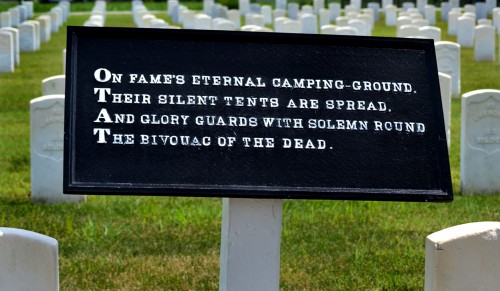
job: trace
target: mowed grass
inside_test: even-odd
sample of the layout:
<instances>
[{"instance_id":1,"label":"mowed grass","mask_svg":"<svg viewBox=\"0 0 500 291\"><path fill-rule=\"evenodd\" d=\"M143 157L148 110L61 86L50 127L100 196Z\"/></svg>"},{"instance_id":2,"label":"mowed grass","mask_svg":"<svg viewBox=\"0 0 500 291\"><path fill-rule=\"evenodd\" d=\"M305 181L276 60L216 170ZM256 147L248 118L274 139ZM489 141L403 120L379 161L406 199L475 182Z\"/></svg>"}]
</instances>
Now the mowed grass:
<instances>
[{"instance_id":1,"label":"mowed grass","mask_svg":"<svg viewBox=\"0 0 500 291\"><path fill-rule=\"evenodd\" d=\"M216 290L218 286L221 210L221 198L210 198L115 196L89 196L86 203L63 205L31 205L30 200L29 101L41 95L41 79L63 73L62 51L65 46L65 26L39 51L22 54L21 63L14 74L0 74L0 226L28 229L56 238L59 242L61 290ZM500 195L466 197L459 194L459 162L460 100L452 100L452 146L449 154L456 200L447 204L349 201L286 200L284 205L281 259L281 289L286 290L422 290L424 282L425 236L447 227L468 222L500 220ZM473 63L473 49L462 48L462 92L486 88L499 89L500 72L498 63ZM130 14L109 14L106 19L107 26L133 26ZM374 35L393 36L396 32L377 24ZM67 25L80 25L89 17L85 15L72 15ZM108 9L114 5L108 2Z\"/></svg>"}]
</instances>

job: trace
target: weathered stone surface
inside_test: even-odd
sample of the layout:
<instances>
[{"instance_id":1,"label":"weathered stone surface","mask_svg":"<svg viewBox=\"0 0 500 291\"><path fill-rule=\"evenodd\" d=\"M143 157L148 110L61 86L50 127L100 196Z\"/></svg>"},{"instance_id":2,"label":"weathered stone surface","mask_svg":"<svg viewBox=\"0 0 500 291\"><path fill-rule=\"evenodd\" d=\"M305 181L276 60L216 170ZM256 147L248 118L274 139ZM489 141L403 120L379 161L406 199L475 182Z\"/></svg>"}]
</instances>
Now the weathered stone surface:
<instances>
[{"instance_id":1,"label":"weathered stone surface","mask_svg":"<svg viewBox=\"0 0 500 291\"><path fill-rule=\"evenodd\" d=\"M31 231L20 229L0 227L0 289L5 290L26 290L49 291L59 290L58 246L58 242L53 238Z\"/></svg>"},{"instance_id":2,"label":"weathered stone surface","mask_svg":"<svg viewBox=\"0 0 500 291\"><path fill-rule=\"evenodd\" d=\"M434 233L428 236L426 240L425 281L425 291L446 291L469 290L497 290L500 285L500 222L477 222L454 226Z\"/></svg>"}]
</instances>

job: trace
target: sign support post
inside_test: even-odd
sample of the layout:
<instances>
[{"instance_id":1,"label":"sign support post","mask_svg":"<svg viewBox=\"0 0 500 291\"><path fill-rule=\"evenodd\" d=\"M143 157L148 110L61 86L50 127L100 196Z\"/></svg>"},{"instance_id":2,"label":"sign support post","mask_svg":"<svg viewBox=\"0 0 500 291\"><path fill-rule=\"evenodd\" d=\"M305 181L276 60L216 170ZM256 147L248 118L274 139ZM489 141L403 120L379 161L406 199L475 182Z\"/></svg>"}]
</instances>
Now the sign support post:
<instances>
[{"instance_id":1,"label":"sign support post","mask_svg":"<svg viewBox=\"0 0 500 291\"><path fill-rule=\"evenodd\" d=\"M223 198L223 207L221 235L219 290L279 290L280 260L280 250L282 223L282 213L283 199L257 199Z\"/></svg>"}]
</instances>

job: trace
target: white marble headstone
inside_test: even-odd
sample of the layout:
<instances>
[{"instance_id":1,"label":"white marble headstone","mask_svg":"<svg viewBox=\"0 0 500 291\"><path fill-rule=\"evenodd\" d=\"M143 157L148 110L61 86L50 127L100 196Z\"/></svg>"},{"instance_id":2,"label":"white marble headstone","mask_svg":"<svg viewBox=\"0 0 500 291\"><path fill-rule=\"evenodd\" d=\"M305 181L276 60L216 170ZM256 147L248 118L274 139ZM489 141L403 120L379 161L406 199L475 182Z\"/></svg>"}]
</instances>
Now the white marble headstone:
<instances>
[{"instance_id":1,"label":"white marble headstone","mask_svg":"<svg viewBox=\"0 0 500 291\"><path fill-rule=\"evenodd\" d=\"M35 35L35 44L36 50L39 50L41 45L41 26L39 21L35 20L27 20L23 23L30 23L34 25Z\"/></svg>"},{"instance_id":2,"label":"white marble headstone","mask_svg":"<svg viewBox=\"0 0 500 291\"><path fill-rule=\"evenodd\" d=\"M408 11L410 9L415 8L415 3L411 2L404 2L403 1L402 6L403 11Z\"/></svg>"},{"instance_id":3,"label":"white marble headstone","mask_svg":"<svg viewBox=\"0 0 500 291\"><path fill-rule=\"evenodd\" d=\"M286 10L282 9L274 9L273 14L273 18L275 19L279 17L285 17L286 15Z\"/></svg>"},{"instance_id":4,"label":"white marble headstone","mask_svg":"<svg viewBox=\"0 0 500 291\"><path fill-rule=\"evenodd\" d=\"M330 24L330 12L329 10L324 8L320 8L319 15L319 23L320 27L324 25L326 25Z\"/></svg>"},{"instance_id":5,"label":"white marble headstone","mask_svg":"<svg viewBox=\"0 0 500 291\"><path fill-rule=\"evenodd\" d=\"M11 20L12 26L16 27L21 23L20 18L20 13L18 8L16 7L9 9L9 11L11 15Z\"/></svg>"},{"instance_id":6,"label":"white marble headstone","mask_svg":"<svg viewBox=\"0 0 500 291\"><path fill-rule=\"evenodd\" d=\"M500 90L484 89L466 93L462 95L461 130L461 192L464 194L496 194L500 193Z\"/></svg>"},{"instance_id":7,"label":"white marble headstone","mask_svg":"<svg viewBox=\"0 0 500 291\"><path fill-rule=\"evenodd\" d=\"M5 31L0 30L0 73L9 73L14 72L14 45L13 38L12 34Z\"/></svg>"},{"instance_id":8,"label":"white marble headstone","mask_svg":"<svg viewBox=\"0 0 500 291\"><path fill-rule=\"evenodd\" d=\"M363 21L365 24L365 28L364 35L367 36L371 36L374 25L374 20L373 15L369 14L362 14L358 16L358 19Z\"/></svg>"},{"instance_id":9,"label":"white marble headstone","mask_svg":"<svg viewBox=\"0 0 500 291\"><path fill-rule=\"evenodd\" d=\"M329 24L330 25L327 25L321 26L320 31L321 34L325 34L334 35L336 34L336 30L337 26Z\"/></svg>"},{"instance_id":10,"label":"white marble headstone","mask_svg":"<svg viewBox=\"0 0 500 291\"><path fill-rule=\"evenodd\" d=\"M471 4L466 4L463 6L464 12L467 12L476 13L476 9L475 5Z\"/></svg>"},{"instance_id":11,"label":"white marble headstone","mask_svg":"<svg viewBox=\"0 0 500 291\"><path fill-rule=\"evenodd\" d=\"M474 52L474 57L475 61L480 61L495 62L495 28L490 25L480 25L475 27Z\"/></svg>"},{"instance_id":12,"label":"white marble headstone","mask_svg":"<svg viewBox=\"0 0 500 291\"><path fill-rule=\"evenodd\" d=\"M435 47L438 69L438 71L446 74L452 76L452 93L453 97L459 97L461 90L461 84L460 80L461 76L460 65L460 45L456 43L452 42L444 41L440 41L435 43Z\"/></svg>"},{"instance_id":13,"label":"white marble headstone","mask_svg":"<svg viewBox=\"0 0 500 291\"><path fill-rule=\"evenodd\" d=\"M51 9L51 11L54 11L57 15L57 23L58 27L61 27L64 22L64 14L63 10L60 6L56 6ZM94 8L91 14L94 14L99 12L100 11L96 10L95 5ZM99 1L96 1L96 6L98 5Z\"/></svg>"},{"instance_id":14,"label":"white marble headstone","mask_svg":"<svg viewBox=\"0 0 500 291\"><path fill-rule=\"evenodd\" d=\"M59 29L59 24L58 26L59 21L58 19L60 16L58 12L56 11L51 11L50 10L49 15L51 19L51 32L53 33L57 33Z\"/></svg>"},{"instance_id":15,"label":"white marble headstone","mask_svg":"<svg viewBox=\"0 0 500 291\"><path fill-rule=\"evenodd\" d=\"M301 24L299 21L295 20L291 20L287 19L282 23L282 27L281 27L284 33L301 33L302 29L301 28Z\"/></svg>"},{"instance_id":16,"label":"white marble headstone","mask_svg":"<svg viewBox=\"0 0 500 291\"><path fill-rule=\"evenodd\" d=\"M313 6L309 5L303 5L301 8L301 12L304 14L308 13L309 14L314 14L314 10Z\"/></svg>"},{"instance_id":17,"label":"white marble headstone","mask_svg":"<svg viewBox=\"0 0 500 291\"><path fill-rule=\"evenodd\" d=\"M448 2L441 2L441 21L446 22L448 21L448 17L449 13L450 12L452 7L450 3Z\"/></svg>"},{"instance_id":18,"label":"white marble headstone","mask_svg":"<svg viewBox=\"0 0 500 291\"><path fill-rule=\"evenodd\" d=\"M394 1L392 0L382 0L382 6L384 9L389 5L394 5Z\"/></svg>"},{"instance_id":19,"label":"white marble headstone","mask_svg":"<svg viewBox=\"0 0 500 291\"><path fill-rule=\"evenodd\" d=\"M63 12L63 22L65 23L70 14L70 2L68 1L60 1L59 4Z\"/></svg>"},{"instance_id":20,"label":"white marble headstone","mask_svg":"<svg viewBox=\"0 0 500 291\"><path fill-rule=\"evenodd\" d=\"M11 27L12 25L11 16L10 12L6 11L8 12L0 12L0 28L3 27Z\"/></svg>"},{"instance_id":21,"label":"white marble headstone","mask_svg":"<svg viewBox=\"0 0 500 291\"><path fill-rule=\"evenodd\" d=\"M397 28L398 28L404 25L408 25L412 23L412 18L408 16L398 16L396 22L396 24Z\"/></svg>"},{"instance_id":22,"label":"white marble headstone","mask_svg":"<svg viewBox=\"0 0 500 291\"><path fill-rule=\"evenodd\" d=\"M397 31L397 37L415 37L419 35L419 27L415 25L410 24L408 25L402 25Z\"/></svg>"},{"instance_id":23,"label":"white marble headstone","mask_svg":"<svg viewBox=\"0 0 500 291\"><path fill-rule=\"evenodd\" d=\"M460 7L460 0L449 0L450 3L452 7L457 8L455 7Z\"/></svg>"},{"instance_id":24,"label":"white marble headstone","mask_svg":"<svg viewBox=\"0 0 500 291\"><path fill-rule=\"evenodd\" d=\"M287 2L289 1L285 0L276 0L276 9L281 9L285 10L288 3Z\"/></svg>"},{"instance_id":25,"label":"white marble headstone","mask_svg":"<svg viewBox=\"0 0 500 291\"><path fill-rule=\"evenodd\" d=\"M461 45L461 47L473 47L474 43L475 31L474 32L475 24L475 20L469 17L463 16L462 16L458 18L457 27L457 43Z\"/></svg>"},{"instance_id":26,"label":"white marble headstone","mask_svg":"<svg viewBox=\"0 0 500 291\"><path fill-rule=\"evenodd\" d=\"M390 6L385 7L385 22L386 26L396 26L397 24L397 7L393 5L388 5Z\"/></svg>"},{"instance_id":27,"label":"white marble headstone","mask_svg":"<svg viewBox=\"0 0 500 291\"><path fill-rule=\"evenodd\" d=\"M441 30L439 27L431 26L425 26L419 28L419 34L420 36L432 39L436 42L441 41Z\"/></svg>"},{"instance_id":28,"label":"white marble headstone","mask_svg":"<svg viewBox=\"0 0 500 291\"><path fill-rule=\"evenodd\" d=\"M459 11L452 9L448 14L448 35L454 36L457 35L458 18L462 15L461 14Z\"/></svg>"},{"instance_id":29,"label":"white marble headstone","mask_svg":"<svg viewBox=\"0 0 500 291\"><path fill-rule=\"evenodd\" d=\"M348 26L348 22L350 19L344 16L340 16L338 17L337 17L335 22L338 27L344 26Z\"/></svg>"},{"instance_id":30,"label":"white marble headstone","mask_svg":"<svg viewBox=\"0 0 500 291\"><path fill-rule=\"evenodd\" d=\"M40 40L42 43L46 43L50 41L51 37L51 23L50 16L48 15L41 15L43 16L39 16L37 19L40 23Z\"/></svg>"},{"instance_id":31,"label":"white marble headstone","mask_svg":"<svg viewBox=\"0 0 500 291\"><path fill-rule=\"evenodd\" d=\"M493 25L493 23L491 19L487 19L483 18L484 19L478 19L477 24L478 25Z\"/></svg>"},{"instance_id":32,"label":"white marble headstone","mask_svg":"<svg viewBox=\"0 0 500 291\"><path fill-rule=\"evenodd\" d=\"M325 8L325 0L313 0L314 15L315 14L319 14L319 10L323 8Z\"/></svg>"},{"instance_id":33,"label":"white marble headstone","mask_svg":"<svg viewBox=\"0 0 500 291\"><path fill-rule=\"evenodd\" d=\"M500 285L500 222L495 222L476 222L453 226L431 234L426 239L425 254L425 291L445 291L468 290L497 290Z\"/></svg>"},{"instance_id":34,"label":"white marble headstone","mask_svg":"<svg viewBox=\"0 0 500 291\"><path fill-rule=\"evenodd\" d=\"M376 2L368 2L367 7L373 10L374 21L377 22L379 21L380 7L380 3Z\"/></svg>"},{"instance_id":35,"label":"white marble headstone","mask_svg":"<svg viewBox=\"0 0 500 291\"><path fill-rule=\"evenodd\" d=\"M301 27L301 32L304 33L313 34L317 34L318 32L318 19L316 15L308 13L305 14L304 14L300 17Z\"/></svg>"},{"instance_id":36,"label":"white marble headstone","mask_svg":"<svg viewBox=\"0 0 500 291\"><path fill-rule=\"evenodd\" d=\"M435 25L436 23L436 7L433 5L425 5L424 13L425 19L427 19L428 20L430 25Z\"/></svg>"},{"instance_id":37,"label":"white marble headstone","mask_svg":"<svg viewBox=\"0 0 500 291\"><path fill-rule=\"evenodd\" d=\"M430 26L430 22L428 20L424 19L413 19L411 24L421 27L428 26Z\"/></svg>"},{"instance_id":38,"label":"white marble headstone","mask_svg":"<svg viewBox=\"0 0 500 291\"><path fill-rule=\"evenodd\" d=\"M251 21L252 24L260 27L264 27L265 25L265 20L263 15L259 14L249 14L252 16L250 16L252 20Z\"/></svg>"},{"instance_id":39,"label":"white marble headstone","mask_svg":"<svg viewBox=\"0 0 500 291\"><path fill-rule=\"evenodd\" d=\"M340 16L341 16L341 7L340 3L332 2L328 4L328 5L330 12L330 21L335 21L336 18Z\"/></svg>"},{"instance_id":40,"label":"white marble headstone","mask_svg":"<svg viewBox=\"0 0 500 291\"><path fill-rule=\"evenodd\" d=\"M337 35L357 35L358 33L357 29L353 27L347 26L343 26L341 27L337 27L336 32Z\"/></svg>"},{"instance_id":41,"label":"white marble headstone","mask_svg":"<svg viewBox=\"0 0 500 291\"><path fill-rule=\"evenodd\" d=\"M263 15L264 19L264 23L267 24L271 24L272 22L272 7L268 5L265 5L261 6L261 12L259 12Z\"/></svg>"},{"instance_id":42,"label":"white marble headstone","mask_svg":"<svg viewBox=\"0 0 500 291\"><path fill-rule=\"evenodd\" d=\"M480 19L485 18L489 15L486 15L492 12L490 11L488 12L486 7L485 2L478 2L480 1L476 2L476 9L475 14L477 15L477 19Z\"/></svg>"},{"instance_id":43,"label":"white marble headstone","mask_svg":"<svg viewBox=\"0 0 500 291\"><path fill-rule=\"evenodd\" d=\"M17 7L19 11L20 19L21 22L25 22L23 21L27 20L27 10L26 6L22 5L18 5Z\"/></svg>"},{"instance_id":44,"label":"white marble headstone","mask_svg":"<svg viewBox=\"0 0 500 291\"><path fill-rule=\"evenodd\" d=\"M63 67L63 72L65 75L66 71L66 49L63 49L62 53Z\"/></svg>"},{"instance_id":45,"label":"white marble headstone","mask_svg":"<svg viewBox=\"0 0 500 291\"><path fill-rule=\"evenodd\" d=\"M492 16L493 24L497 30L498 29L500 28L500 8L496 8L498 9L494 10Z\"/></svg>"},{"instance_id":46,"label":"white marble headstone","mask_svg":"<svg viewBox=\"0 0 500 291\"><path fill-rule=\"evenodd\" d=\"M477 18L475 13L469 12L464 12L466 13L462 14L463 17L467 17L472 19L472 20L476 21Z\"/></svg>"},{"instance_id":47,"label":"white marble headstone","mask_svg":"<svg viewBox=\"0 0 500 291\"><path fill-rule=\"evenodd\" d=\"M352 19L348 21L348 25L355 28L357 32L357 35L363 36L367 35L367 28L365 22L358 19Z\"/></svg>"},{"instance_id":48,"label":"white marble headstone","mask_svg":"<svg viewBox=\"0 0 500 291\"><path fill-rule=\"evenodd\" d=\"M42 80L42 96L52 95L57 94L64 95L65 93L65 75L56 75L58 76L53 76Z\"/></svg>"},{"instance_id":49,"label":"white marble headstone","mask_svg":"<svg viewBox=\"0 0 500 291\"><path fill-rule=\"evenodd\" d=\"M427 0L416 0L417 8L420 13L424 13L425 7L427 4Z\"/></svg>"},{"instance_id":50,"label":"white marble headstone","mask_svg":"<svg viewBox=\"0 0 500 291\"><path fill-rule=\"evenodd\" d=\"M215 30L219 30L232 31L236 30L236 28L233 22L227 19L223 19L219 18L218 19L214 19L213 24L213 29Z\"/></svg>"},{"instance_id":51,"label":"white marble headstone","mask_svg":"<svg viewBox=\"0 0 500 291\"><path fill-rule=\"evenodd\" d=\"M199 14L195 15L194 23L194 27L195 29L208 30L212 29L212 18L209 16L205 14Z\"/></svg>"},{"instance_id":52,"label":"white marble headstone","mask_svg":"<svg viewBox=\"0 0 500 291\"><path fill-rule=\"evenodd\" d=\"M240 13L240 15L245 15L250 12L250 1L248 0L239 0L239 5L238 5Z\"/></svg>"},{"instance_id":53,"label":"white marble headstone","mask_svg":"<svg viewBox=\"0 0 500 291\"><path fill-rule=\"evenodd\" d=\"M452 86L452 79L449 75L442 73L438 73L439 75L440 91L442 103L444 120L448 148L450 148L451 136L451 102L452 96L451 92Z\"/></svg>"},{"instance_id":54,"label":"white marble headstone","mask_svg":"<svg viewBox=\"0 0 500 291\"><path fill-rule=\"evenodd\" d=\"M284 26L285 22L289 21L291 20L286 17L276 17L278 18L274 18L274 23L273 27L275 32L284 32Z\"/></svg>"},{"instance_id":55,"label":"white marble headstone","mask_svg":"<svg viewBox=\"0 0 500 291\"><path fill-rule=\"evenodd\" d=\"M0 227L0 281L2 290L33 290L48 291L59 290L58 242L54 238L38 233L26 230L14 228Z\"/></svg>"},{"instance_id":56,"label":"white marble headstone","mask_svg":"<svg viewBox=\"0 0 500 291\"><path fill-rule=\"evenodd\" d=\"M237 29L241 26L241 20L240 15L238 10L229 9L227 13L228 19L232 21ZM194 14L193 16L193 24L194 22Z\"/></svg>"},{"instance_id":57,"label":"white marble headstone","mask_svg":"<svg viewBox=\"0 0 500 291\"><path fill-rule=\"evenodd\" d=\"M30 145L31 157L31 199L33 203L48 203L79 202L85 200L85 195L67 195L63 194L63 153L64 127L64 95L48 95L31 100L30 105L30 129L31 141Z\"/></svg>"},{"instance_id":58,"label":"white marble headstone","mask_svg":"<svg viewBox=\"0 0 500 291\"><path fill-rule=\"evenodd\" d=\"M280 9L285 10L287 6L287 0L276 0L276 9Z\"/></svg>"},{"instance_id":59,"label":"white marble headstone","mask_svg":"<svg viewBox=\"0 0 500 291\"><path fill-rule=\"evenodd\" d=\"M36 42L36 28L34 24L28 22L24 22L18 26L19 32L19 43L20 51L23 52L31 52L36 51L37 47Z\"/></svg>"},{"instance_id":60,"label":"white marble headstone","mask_svg":"<svg viewBox=\"0 0 500 291\"><path fill-rule=\"evenodd\" d=\"M26 5L27 11L27 16L28 18L32 18L34 13L34 6L32 1L22 1L22 3L25 7Z\"/></svg>"},{"instance_id":61,"label":"white marble headstone","mask_svg":"<svg viewBox=\"0 0 500 291\"><path fill-rule=\"evenodd\" d=\"M295 20L298 20L299 13L300 9L300 7L298 3L288 3L287 8L287 14L288 18Z\"/></svg>"},{"instance_id":62,"label":"white marble headstone","mask_svg":"<svg viewBox=\"0 0 500 291\"><path fill-rule=\"evenodd\" d=\"M19 66L20 64L20 57L19 38L19 31L17 28L9 27L4 27L6 28L1 28L0 31L4 31L9 33L11 34L13 38L14 54L14 58L15 66Z\"/></svg>"}]
</instances>

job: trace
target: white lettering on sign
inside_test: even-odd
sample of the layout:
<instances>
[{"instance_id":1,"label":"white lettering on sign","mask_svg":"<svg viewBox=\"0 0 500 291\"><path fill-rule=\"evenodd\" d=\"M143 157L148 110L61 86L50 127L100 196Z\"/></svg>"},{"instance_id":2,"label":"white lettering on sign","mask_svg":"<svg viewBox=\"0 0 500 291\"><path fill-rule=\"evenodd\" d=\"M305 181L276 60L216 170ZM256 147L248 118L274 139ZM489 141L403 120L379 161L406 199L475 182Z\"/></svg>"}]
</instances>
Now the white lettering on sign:
<instances>
[{"instance_id":1,"label":"white lettering on sign","mask_svg":"<svg viewBox=\"0 0 500 291\"><path fill-rule=\"evenodd\" d=\"M335 131L350 134L354 132L390 135L426 135L426 124L418 120L394 120L392 107L397 98L416 97L417 91L414 85L404 80L360 80L326 79L278 76L236 76L229 74L191 74L171 72L113 72L110 68L96 68L93 74L94 85L91 93L98 106L96 112L90 112L94 126L92 134L96 143L105 146L118 146L213 147L267 150L286 149L325 151L334 149ZM500 143L496 137L477 138L477 144ZM488 116L499 116L496 110L480 112L476 119ZM59 150L58 146L49 145L45 150Z\"/></svg>"}]
</instances>

